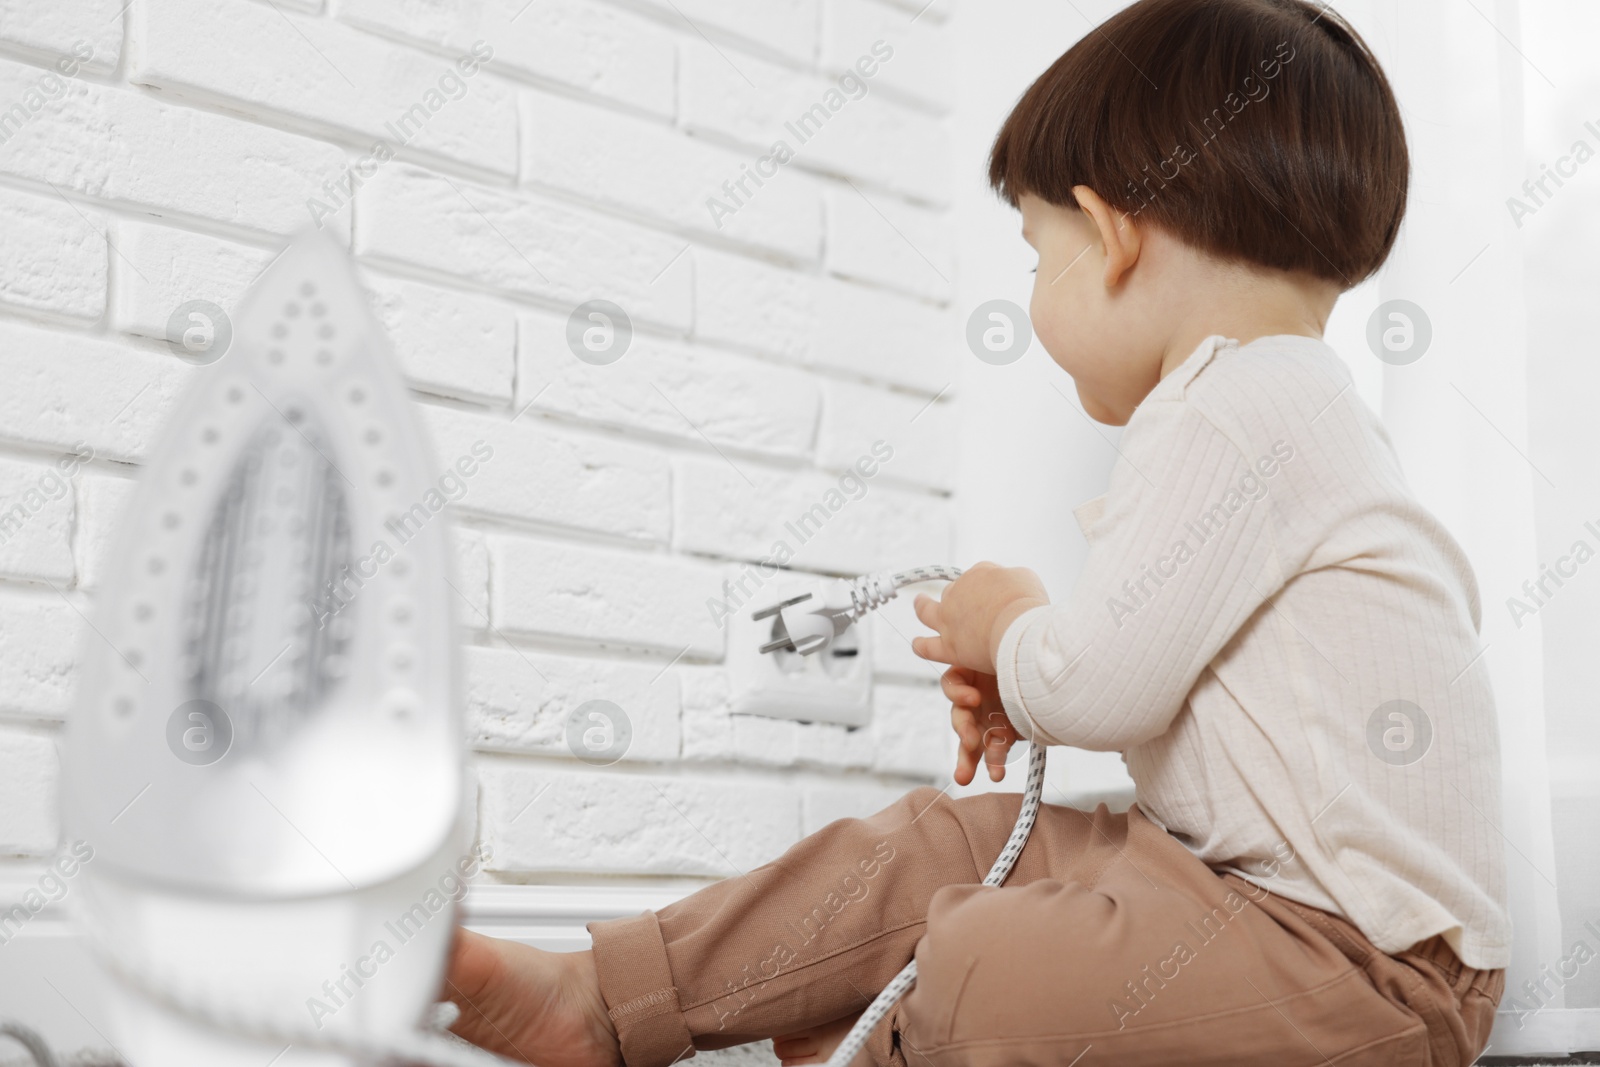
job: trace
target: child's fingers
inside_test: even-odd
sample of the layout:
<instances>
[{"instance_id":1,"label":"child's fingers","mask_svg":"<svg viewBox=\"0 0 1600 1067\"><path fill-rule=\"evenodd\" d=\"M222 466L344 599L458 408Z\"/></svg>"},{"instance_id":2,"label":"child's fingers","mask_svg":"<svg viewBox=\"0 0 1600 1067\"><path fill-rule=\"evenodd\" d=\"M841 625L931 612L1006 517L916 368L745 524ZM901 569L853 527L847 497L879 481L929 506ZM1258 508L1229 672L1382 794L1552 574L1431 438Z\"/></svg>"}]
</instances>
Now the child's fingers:
<instances>
[{"instance_id":1,"label":"child's fingers","mask_svg":"<svg viewBox=\"0 0 1600 1067\"><path fill-rule=\"evenodd\" d=\"M979 757L976 749L963 743L959 748L957 762L953 777L957 784L965 786L971 784L975 776Z\"/></svg>"},{"instance_id":2,"label":"child's fingers","mask_svg":"<svg viewBox=\"0 0 1600 1067\"><path fill-rule=\"evenodd\" d=\"M974 711L957 705L951 705L951 725L962 747L976 750L981 747L981 734Z\"/></svg>"},{"instance_id":3,"label":"child's fingers","mask_svg":"<svg viewBox=\"0 0 1600 1067\"><path fill-rule=\"evenodd\" d=\"M941 602L926 594L919 594L914 601L914 608L916 616L923 624L936 631L941 631L940 618Z\"/></svg>"},{"instance_id":4,"label":"child's fingers","mask_svg":"<svg viewBox=\"0 0 1600 1067\"><path fill-rule=\"evenodd\" d=\"M954 704L975 709L981 706L983 697L981 691L969 683L967 673L958 668L953 668L944 672L941 678L941 688L945 695Z\"/></svg>"},{"instance_id":5,"label":"child's fingers","mask_svg":"<svg viewBox=\"0 0 1600 1067\"><path fill-rule=\"evenodd\" d=\"M958 684L969 686L975 686L977 679L976 673L962 666L950 666L942 673L942 679L946 679Z\"/></svg>"},{"instance_id":6,"label":"child's fingers","mask_svg":"<svg viewBox=\"0 0 1600 1067\"><path fill-rule=\"evenodd\" d=\"M974 710L952 706L951 721L958 738L958 758L954 777L958 784L969 785L975 774L982 746L982 736Z\"/></svg>"},{"instance_id":7,"label":"child's fingers","mask_svg":"<svg viewBox=\"0 0 1600 1067\"><path fill-rule=\"evenodd\" d=\"M953 655L940 637L914 637L912 643L913 651L922 658L937 662L948 664L954 664Z\"/></svg>"},{"instance_id":8,"label":"child's fingers","mask_svg":"<svg viewBox=\"0 0 1600 1067\"><path fill-rule=\"evenodd\" d=\"M997 782L1003 780L1006 768L1006 758L1017 737L1009 726L993 726L984 732L982 740L982 753L992 781Z\"/></svg>"}]
</instances>

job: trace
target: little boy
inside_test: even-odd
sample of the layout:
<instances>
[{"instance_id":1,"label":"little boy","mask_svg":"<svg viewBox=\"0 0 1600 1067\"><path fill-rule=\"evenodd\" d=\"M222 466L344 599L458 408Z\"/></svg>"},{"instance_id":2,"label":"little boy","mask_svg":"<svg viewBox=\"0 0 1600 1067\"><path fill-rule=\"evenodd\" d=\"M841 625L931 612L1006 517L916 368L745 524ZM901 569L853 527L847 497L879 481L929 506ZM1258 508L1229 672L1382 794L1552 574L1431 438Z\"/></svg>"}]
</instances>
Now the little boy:
<instances>
[{"instance_id":1,"label":"little boy","mask_svg":"<svg viewBox=\"0 0 1600 1067\"><path fill-rule=\"evenodd\" d=\"M1497 732L1489 681L1479 654L1476 582L1459 546L1410 493L1384 431L1321 333L1338 296L1382 266L1401 223L1408 181L1408 151L1391 87L1364 44L1331 10L1300 0L1140 0L1085 37L1029 88L999 133L989 171L1040 256L1031 315L1038 336L1096 420L1126 427L1108 493L1077 511L1090 551L1070 600L1052 605L1032 572L980 564L917 611L936 636L917 639L918 654L941 663L961 748L956 779L969 783L981 759L997 779L1014 740L1122 752L1138 792L1127 814L1046 806L1006 886L979 887L1019 810L1016 794L952 799L924 788L869 819L835 822L768 865L651 914L592 925L593 952L557 955L461 932L447 992L464 1010L456 1030L471 1041L550 1067L661 1067L699 1050L770 1038L785 1065L824 1060L868 1001L915 954L920 979L867 1045L873 1064L999 1067L1004 1064L1465 1065L1487 1044L1510 950L1501 839L1486 814L1499 810Z\"/></svg>"}]
</instances>

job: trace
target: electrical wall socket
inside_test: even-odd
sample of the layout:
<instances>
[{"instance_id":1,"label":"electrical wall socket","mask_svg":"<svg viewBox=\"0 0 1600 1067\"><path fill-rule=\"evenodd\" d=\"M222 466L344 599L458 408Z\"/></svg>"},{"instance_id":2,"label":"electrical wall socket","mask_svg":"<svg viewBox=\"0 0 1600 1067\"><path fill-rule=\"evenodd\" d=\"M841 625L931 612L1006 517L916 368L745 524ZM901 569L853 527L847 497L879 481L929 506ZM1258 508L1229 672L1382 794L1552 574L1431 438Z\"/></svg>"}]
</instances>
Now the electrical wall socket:
<instances>
[{"instance_id":1,"label":"electrical wall socket","mask_svg":"<svg viewBox=\"0 0 1600 1067\"><path fill-rule=\"evenodd\" d=\"M763 654L758 649L774 639L774 619L752 620L751 615L759 606L747 603L729 619L729 645L727 659L733 712L779 718L857 726L869 724L872 712L872 628L859 623L852 625L826 650L806 657L787 650ZM809 583L792 583L763 591L762 603L773 603L804 590Z\"/></svg>"}]
</instances>

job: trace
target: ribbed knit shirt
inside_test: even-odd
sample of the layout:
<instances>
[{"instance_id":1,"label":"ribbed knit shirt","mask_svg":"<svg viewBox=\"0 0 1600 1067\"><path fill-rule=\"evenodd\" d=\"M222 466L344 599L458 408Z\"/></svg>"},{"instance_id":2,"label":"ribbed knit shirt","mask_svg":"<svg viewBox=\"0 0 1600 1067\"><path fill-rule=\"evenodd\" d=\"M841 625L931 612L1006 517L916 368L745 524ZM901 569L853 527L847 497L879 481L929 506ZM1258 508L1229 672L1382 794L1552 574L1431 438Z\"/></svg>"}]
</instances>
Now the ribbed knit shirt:
<instances>
[{"instance_id":1,"label":"ribbed knit shirt","mask_svg":"<svg viewBox=\"0 0 1600 1067\"><path fill-rule=\"evenodd\" d=\"M1212 336L1153 389L1127 422L1107 493L1076 511L1089 548L1070 600L1025 612L1004 632L996 668L1005 709L1020 734L1036 742L1123 753L1141 810L1206 863L1291 899L1344 916L1389 955L1439 933L1468 967L1498 969L1511 960L1495 707L1478 635L1481 615L1475 578L1462 548L1410 492L1382 424L1353 389L1350 372L1326 343L1304 336L1271 336L1244 344Z\"/></svg>"}]
</instances>

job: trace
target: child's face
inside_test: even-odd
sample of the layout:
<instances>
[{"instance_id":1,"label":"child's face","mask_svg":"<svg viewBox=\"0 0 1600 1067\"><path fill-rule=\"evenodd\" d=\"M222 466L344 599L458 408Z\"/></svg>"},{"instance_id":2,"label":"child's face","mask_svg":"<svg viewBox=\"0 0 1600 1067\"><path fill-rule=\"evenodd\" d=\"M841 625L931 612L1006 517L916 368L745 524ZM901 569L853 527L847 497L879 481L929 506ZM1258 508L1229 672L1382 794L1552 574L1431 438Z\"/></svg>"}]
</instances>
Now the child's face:
<instances>
[{"instance_id":1,"label":"child's face","mask_svg":"<svg viewBox=\"0 0 1600 1067\"><path fill-rule=\"evenodd\" d=\"M1111 425L1125 425L1135 408L1160 379L1163 341L1158 324L1164 317L1159 307L1151 306L1150 295L1128 277L1113 278L1108 274L1106 249L1093 217L1085 209L1061 207L1028 194L1019 197L1024 239L1040 254L1030 311L1033 328L1052 359L1072 377L1085 410L1094 420Z\"/></svg>"}]
</instances>

